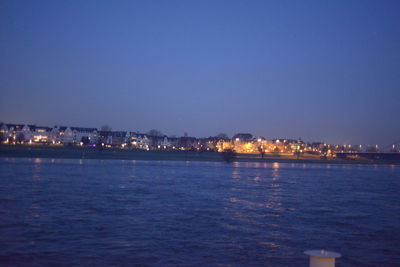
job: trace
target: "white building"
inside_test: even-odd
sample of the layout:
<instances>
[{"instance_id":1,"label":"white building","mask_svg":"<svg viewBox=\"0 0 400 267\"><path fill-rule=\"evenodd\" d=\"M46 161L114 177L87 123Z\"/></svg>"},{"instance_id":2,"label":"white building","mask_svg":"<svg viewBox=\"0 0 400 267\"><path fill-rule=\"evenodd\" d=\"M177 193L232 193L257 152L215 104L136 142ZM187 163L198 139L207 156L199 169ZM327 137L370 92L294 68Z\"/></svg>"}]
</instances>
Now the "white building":
<instances>
[{"instance_id":1,"label":"white building","mask_svg":"<svg viewBox=\"0 0 400 267\"><path fill-rule=\"evenodd\" d=\"M73 133L73 142L77 143L84 142L87 140L88 140L90 144L94 144L97 142L98 138L98 133L96 128L91 128L75 127L71 127L71 129Z\"/></svg>"},{"instance_id":2,"label":"white building","mask_svg":"<svg viewBox=\"0 0 400 267\"><path fill-rule=\"evenodd\" d=\"M61 142L65 144L70 144L74 142L74 134L71 128L69 127L60 127Z\"/></svg>"}]
</instances>

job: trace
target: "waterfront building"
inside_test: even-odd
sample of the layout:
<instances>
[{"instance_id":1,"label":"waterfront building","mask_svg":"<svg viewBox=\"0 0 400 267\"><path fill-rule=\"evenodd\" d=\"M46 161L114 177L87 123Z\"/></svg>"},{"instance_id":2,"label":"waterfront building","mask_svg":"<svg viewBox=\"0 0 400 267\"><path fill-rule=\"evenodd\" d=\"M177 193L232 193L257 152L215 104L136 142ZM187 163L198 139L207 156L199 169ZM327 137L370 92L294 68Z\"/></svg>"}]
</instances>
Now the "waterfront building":
<instances>
[{"instance_id":1,"label":"waterfront building","mask_svg":"<svg viewBox=\"0 0 400 267\"><path fill-rule=\"evenodd\" d=\"M37 143L47 143L50 135L51 128L42 126L31 125L13 124L9 124L7 125L8 129L8 137L14 141L14 142L23 143L27 142L32 143L32 142Z\"/></svg>"},{"instance_id":2,"label":"waterfront building","mask_svg":"<svg viewBox=\"0 0 400 267\"><path fill-rule=\"evenodd\" d=\"M80 143L82 142L88 144L93 144L97 143L98 135L97 128L93 128L75 127L71 127L71 129L73 133L73 139L75 143Z\"/></svg>"},{"instance_id":3,"label":"waterfront building","mask_svg":"<svg viewBox=\"0 0 400 267\"><path fill-rule=\"evenodd\" d=\"M60 130L58 126L54 126L51 131L50 134L49 138L49 142L55 144L55 143L60 144L61 142L61 137Z\"/></svg>"},{"instance_id":4,"label":"waterfront building","mask_svg":"<svg viewBox=\"0 0 400 267\"><path fill-rule=\"evenodd\" d=\"M137 145L137 138L138 136L136 132L129 132L129 138L127 142L129 145L130 146L135 148Z\"/></svg>"},{"instance_id":5,"label":"waterfront building","mask_svg":"<svg viewBox=\"0 0 400 267\"><path fill-rule=\"evenodd\" d=\"M7 141L8 135L8 128L5 123L4 125L3 123L1 124L0 125L0 143L3 142L7 142L6 139Z\"/></svg>"},{"instance_id":6,"label":"waterfront building","mask_svg":"<svg viewBox=\"0 0 400 267\"><path fill-rule=\"evenodd\" d=\"M104 145L112 145L113 138L112 133L112 131L99 131L98 134L98 143L100 143Z\"/></svg>"},{"instance_id":7,"label":"waterfront building","mask_svg":"<svg viewBox=\"0 0 400 267\"><path fill-rule=\"evenodd\" d=\"M137 134L136 145L137 148L142 149L149 149L149 148L151 144L151 140L146 136L148 135L142 134Z\"/></svg>"},{"instance_id":8,"label":"waterfront building","mask_svg":"<svg viewBox=\"0 0 400 267\"><path fill-rule=\"evenodd\" d=\"M31 127L28 125L24 125L21 130L20 133L22 136L19 138L24 140L24 142L28 142L32 140L33 138L33 134L31 130Z\"/></svg>"},{"instance_id":9,"label":"waterfront building","mask_svg":"<svg viewBox=\"0 0 400 267\"><path fill-rule=\"evenodd\" d=\"M194 150L197 146L197 140L195 137L183 136L184 137L179 137L178 141L178 145L179 149L184 150Z\"/></svg>"},{"instance_id":10,"label":"waterfront building","mask_svg":"<svg viewBox=\"0 0 400 267\"><path fill-rule=\"evenodd\" d=\"M74 134L71 128L70 127L66 127L62 126L64 127L60 127L61 137L62 143L67 144L72 144L74 141Z\"/></svg>"},{"instance_id":11,"label":"waterfront building","mask_svg":"<svg viewBox=\"0 0 400 267\"><path fill-rule=\"evenodd\" d=\"M157 140L159 140L158 149L172 149L173 145L172 143L173 143L171 138L167 138L169 137L166 135L162 136Z\"/></svg>"},{"instance_id":12,"label":"waterfront building","mask_svg":"<svg viewBox=\"0 0 400 267\"><path fill-rule=\"evenodd\" d=\"M11 142L15 142L17 138L17 136L20 132L22 129L24 125L20 124L7 124L7 129L6 136L8 141Z\"/></svg>"},{"instance_id":13,"label":"waterfront building","mask_svg":"<svg viewBox=\"0 0 400 267\"><path fill-rule=\"evenodd\" d=\"M120 146L127 143L126 142L129 140L129 132L125 131L112 131L110 135L111 137L111 142L108 144L111 144L113 146Z\"/></svg>"},{"instance_id":14,"label":"waterfront building","mask_svg":"<svg viewBox=\"0 0 400 267\"><path fill-rule=\"evenodd\" d=\"M168 137L168 142L170 145L170 146L173 150L178 149L179 143L179 138L175 137Z\"/></svg>"},{"instance_id":15,"label":"waterfront building","mask_svg":"<svg viewBox=\"0 0 400 267\"><path fill-rule=\"evenodd\" d=\"M36 143L46 143L50 140L49 139L52 128L48 127L37 126L33 126L32 128L31 126L31 132L33 128L34 129L33 133L33 137L32 141Z\"/></svg>"}]
</instances>

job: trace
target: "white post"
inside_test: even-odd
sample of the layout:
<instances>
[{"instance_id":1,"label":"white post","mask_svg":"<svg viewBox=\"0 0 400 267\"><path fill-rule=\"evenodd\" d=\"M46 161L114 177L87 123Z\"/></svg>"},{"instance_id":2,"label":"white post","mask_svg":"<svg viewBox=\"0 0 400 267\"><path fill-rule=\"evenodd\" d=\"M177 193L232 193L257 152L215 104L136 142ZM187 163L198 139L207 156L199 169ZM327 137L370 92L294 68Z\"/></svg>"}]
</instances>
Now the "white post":
<instances>
[{"instance_id":1,"label":"white post","mask_svg":"<svg viewBox=\"0 0 400 267\"><path fill-rule=\"evenodd\" d=\"M310 260L309 267L335 267L335 258L341 257L341 254L334 252L323 250L309 250L304 252L306 255L310 256Z\"/></svg>"}]
</instances>

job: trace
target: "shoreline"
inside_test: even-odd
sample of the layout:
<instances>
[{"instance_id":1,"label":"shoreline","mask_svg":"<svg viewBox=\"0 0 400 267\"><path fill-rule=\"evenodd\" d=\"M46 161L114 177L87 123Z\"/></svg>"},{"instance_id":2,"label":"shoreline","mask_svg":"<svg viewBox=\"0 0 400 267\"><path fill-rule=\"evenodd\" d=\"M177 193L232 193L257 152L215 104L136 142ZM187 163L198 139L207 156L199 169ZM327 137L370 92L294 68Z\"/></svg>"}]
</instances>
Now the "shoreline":
<instances>
[{"instance_id":1,"label":"shoreline","mask_svg":"<svg viewBox=\"0 0 400 267\"><path fill-rule=\"evenodd\" d=\"M99 159L122 160L158 160L181 161L199 161L222 162L226 162L222 153L216 152L175 151L167 151L127 149L107 148L101 150L91 147L48 146L39 146L35 145L31 146L23 145L0 145L0 157L50 158L83 159ZM260 154L237 154L229 160L231 162L262 162L271 163L275 162L282 163L298 163L303 164L307 163L320 164L365 164L372 165L376 164L381 165L400 165L400 161L376 160L370 160L364 159L360 160L350 159L345 160L341 159L324 159L305 157L301 157L298 159L283 155L276 154L266 155L262 158Z\"/></svg>"}]
</instances>

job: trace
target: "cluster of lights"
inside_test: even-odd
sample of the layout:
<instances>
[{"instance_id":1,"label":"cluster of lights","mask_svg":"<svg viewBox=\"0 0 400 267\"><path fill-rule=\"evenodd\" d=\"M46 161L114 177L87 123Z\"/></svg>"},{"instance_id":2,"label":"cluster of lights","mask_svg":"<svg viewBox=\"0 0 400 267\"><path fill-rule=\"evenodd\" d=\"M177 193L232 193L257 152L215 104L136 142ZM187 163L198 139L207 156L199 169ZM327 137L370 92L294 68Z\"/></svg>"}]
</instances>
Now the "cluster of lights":
<instances>
[{"instance_id":1,"label":"cluster of lights","mask_svg":"<svg viewBox=\"0 0 400 267\"><path fill-rule=\"evenodd\" d=\"M290 141L283 139L267 140L263 138L258 138L251 141L247 141L240 138L236 138L232 140L218 140L213 141L209 140L203 143L198 141L190 147L182 146L173 146L164 142L155 146L150 146L151 140L144 135L144 138L136 137L131 137L123 143L117 146L123 149L128 148L135 148L147 150L153 149L164 150L180 150L184 151L193 149L199 151L204 150L211 151L209 150L222 152L228 150L232 150L241 153L283 153L295 155L302 153L320 154L327 156L333 156L338 152L346 152L348 153L359 152L363 150L368 151L379 151L379 145L368 146L347 144L339 145L331 145L327 143L312 145L296 141ZM9 132L1 128L0 133L5 133L7 138L2 142L5 144L29 144L31 145L36 143L40 144L45 143L54 145L58 145L65 142L65 136L68 136L75 145L84 146L85 142L76 142L76 133L72 131L61 132L53 133L49 135L45 135L46 129L36 129L35 134L30 135L24 140L16 140L21 139L19 133L18 129L14 129ZM103 147L116 147L107 142L100 145ZM391 147L393 152L399 151L395 143ZM25 131L21 133L26 137ZM91 141L91 136L86 137ZM98 137L95 133L92 137ZM91 146L95 146L92 141Z\"/></svg>"}]
</instances>

